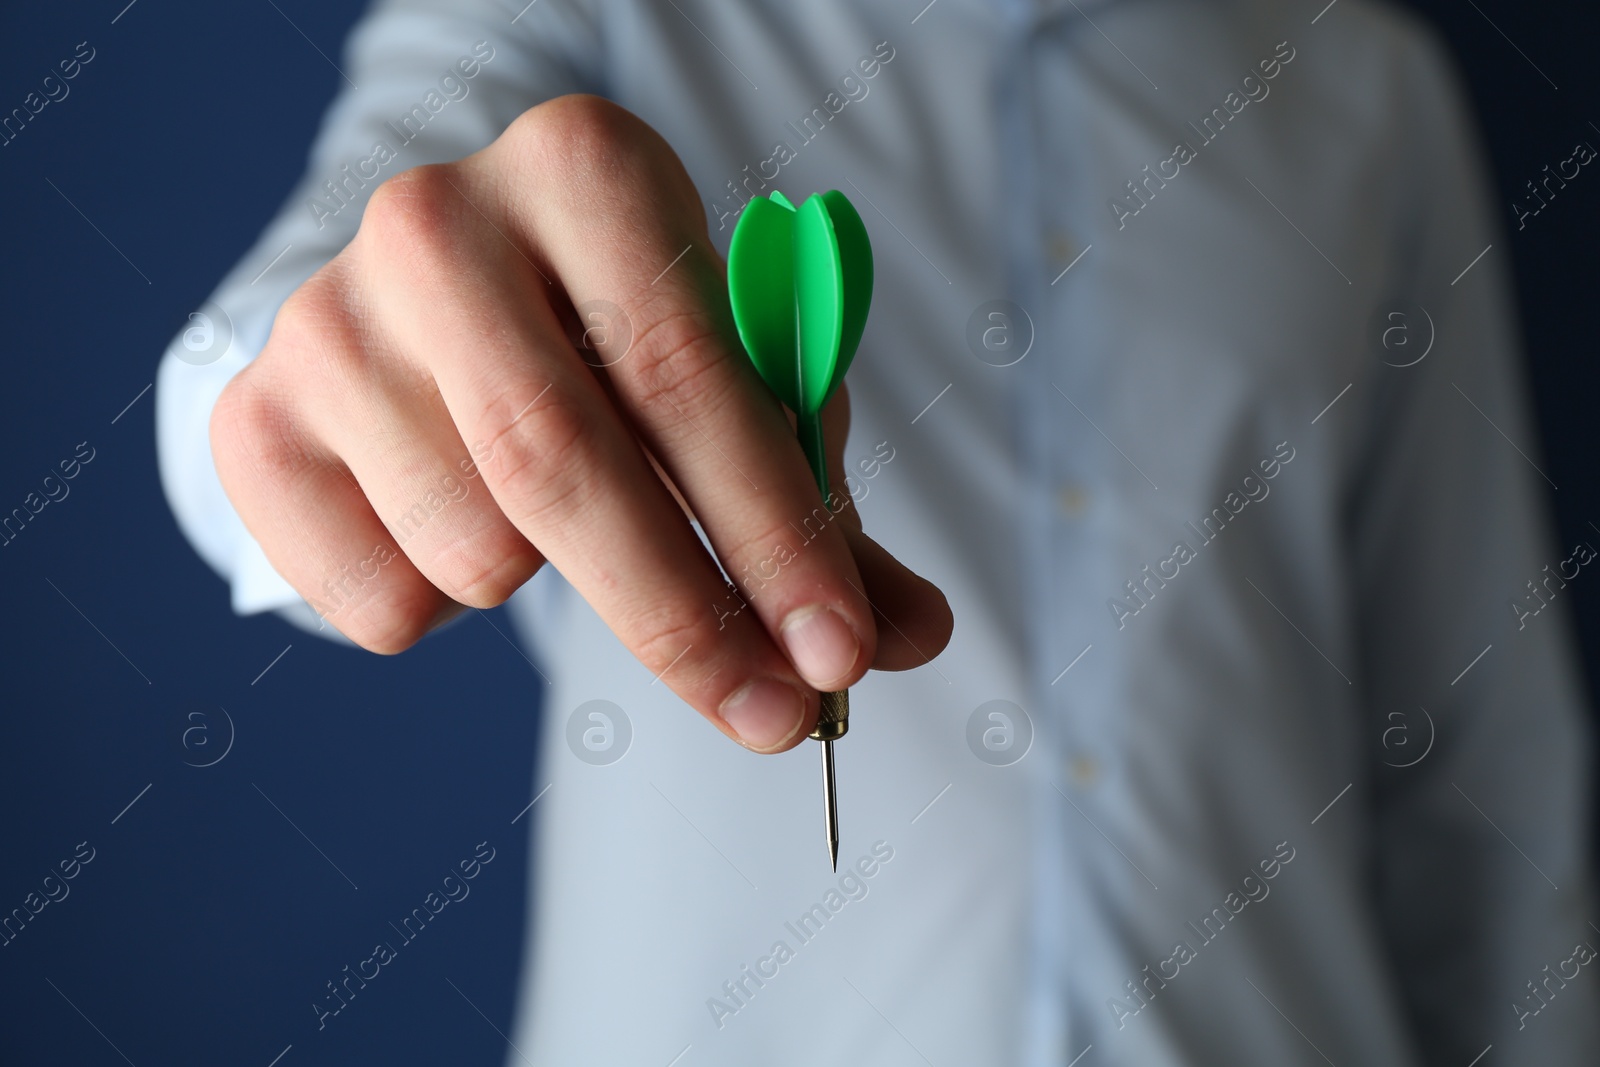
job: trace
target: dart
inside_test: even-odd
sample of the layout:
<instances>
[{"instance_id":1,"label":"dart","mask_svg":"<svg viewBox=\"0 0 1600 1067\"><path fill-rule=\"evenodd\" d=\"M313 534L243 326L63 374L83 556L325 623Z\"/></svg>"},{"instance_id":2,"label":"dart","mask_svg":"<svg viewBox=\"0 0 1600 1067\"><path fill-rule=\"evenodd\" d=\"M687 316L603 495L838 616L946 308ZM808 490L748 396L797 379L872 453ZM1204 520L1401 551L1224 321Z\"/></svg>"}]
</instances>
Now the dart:
<instances>
[{"instance_id":1,"label":"dart","mask_svg":"<svg viewBox=\"0 0 1600 1067\"><path fill-rule=\"evenodd\" d=\"M825 505L830 497L821 411L842 382L864 332L873 287L873 265L869 237L858 213L842 193L833 190L810 197L798 208L779 192L749 201L732 235L728 259L728 281L733 315L744 347L764 382L796 417L797 434ZM825 826L831 865L837 870L838 816L833 742L847 733L849 716L848 691L824 693L817 725L809 737L822 743Z\"/></svg>"}]
</instances>

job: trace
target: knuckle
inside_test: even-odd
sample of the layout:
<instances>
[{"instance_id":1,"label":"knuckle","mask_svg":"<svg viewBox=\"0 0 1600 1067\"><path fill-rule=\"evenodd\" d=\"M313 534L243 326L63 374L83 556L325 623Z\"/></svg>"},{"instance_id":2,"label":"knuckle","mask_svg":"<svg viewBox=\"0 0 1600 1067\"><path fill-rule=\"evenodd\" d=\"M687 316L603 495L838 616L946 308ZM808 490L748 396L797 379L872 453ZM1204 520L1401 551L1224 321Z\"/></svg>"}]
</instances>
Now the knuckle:
<instances>
[{"instance_id":1,"label":"knuckle","mask_svg":"<svg viewBox=\"0 0 1600 1067\"><path fill-rule=\"evenodd\" d=\"M760 532L729 538L727 544L718 543L718 555L739 588L759 602L763 613L776 618L804 604L828 603L845 616L863 639L872 632L874 609L861 587L863 580L850 546L844 512L835 513L819 502L807 510L774 515L760 525Z\"/></svg>"},{"instance_id":2,"label":"knuckle","mask_svg":"<svg viewBox=\"0 0 1600 1067\"><path fill-rule=\"evenodd\" d=\"M279 378L325 395L355 383L361 371L366 344L352 309L344 277L347 265L337 260L311 277L287 298L277 312L267 344L256 361L259 366L283 369Z\"/></svg>"},{"instance_id":3,"label":"knuckle","mask_svg":"<svg viewBox=\"0 0 1600 1067\"><path fill-rule=\"evenodd\" d=\"M388 179L375 189L365 209L357 236L359 244L386 262L405 264L447 249L452 243L460 220L461 196L452 175L455 169L452 164L433 164L413 168Z\"/></svg>"},{"instance_id":4,"label":"knuckle","mask_svg":"<svg viewBox=\"0 0 1600 1067\"><path fill-rule=\"evenodd\" d=\"M280 306L274 319L267 349L298 349L321 340L329 327L342 323L347 315L347 302L335 272L325 267L296 288Z\"/></svg>"},{"instance_id":5,"label":"knuckle","mask_svg":"<svg viewBox=\"0 0 1600 1067\"><path fill-rule=\"evenodd\" d=\"M704 231L704 207L693 181L668 142L644 120L614 102L590 94L571 94L546 101L520 115L496 143L496 151L504 147L515 159L517 173L554 178L546 194L564 202L582 201L586 210L593 210L597 189L603 197L619 202L638 195L635 191L647 191L652 201L672 203L675 213Z\"/></svg>"},{"instance_id":6,"label":"knuckle","mask_svg":"<svg viewBox=\"0 0 1600 1067\"><path fill-rule=\"evenodd\" d=\"M720 358L720 332L708 313L692 308L674 310L650 321L635 336L629 351L632 364L630 372L645 396L664 395L684 410L701 409L714 405L730 388L733 376L729 374L727 360Z\"/></svg>"},{"instance_id":7,"label":"knuckle","mask_svg":"<svg viewBox=\"0 0 1600 1067\"><path fill-rule=\"evenodd\" d=\"M627 629L633 637L629 644L636 657L655 673L660 674L677 661L674 677L681 677L679 672L698 663L707 663L719 636L713 612L702 606L670 601L656 604L638 616Z\"/></svg>"},{"instance_id":8,"label":"knuckle","mask_svg":"<svg viewBox=\"0 0 1600 1067\"><path fill-rule=\"evenodd\" d=\"M501 605L536 572L540 561L526 542L511 529L476 535L440 548L434 556L439 572L449 577L452 599L474 608L487 609Z\"/></svg>"},{"instance_id":9,"label":"knuckle","mask_svg":"<svg viewBox=\"0 0 1600 1067\"><path fill-rule=\"evenodd\" d=\"M346 619L338 620L340 631L368 651L384 655L394 655L411 648L427 634L437 616L440 604L438 592L422 578L405 575L386 576L381 594L369 601L354 606Z\"/></svg>"},{"instance_id":10,"label":"knuckle","mask_svg":"<svg viewBox=\"0 0 1600 1067\"><path fill-rule=\"evenodd\" d=\"M806 586L827 585L827 592L837 595L846 589L831 558L834 554L825 547L822 554L807 551L820 541L826 546L835 517L826 505L819 502L808 511L788 511L771 517L771 523L750 534L733 539L726 549L726 556L732 568L743 570L746 566L762 583L797 581ZM801 567L790 566L798 561Z\"/></svg>"},{"instance_id":11,"label":"knuckle","mask_svg":"<svg viewBox=\"0 0 1600 1067\"><path fill-rule=\"evenodd\" d=\"M303 471L309 458L300 446L290 407L257 385L251 367L247 367L227 383L212 411L209 428L214 461L220 474L226 478L242 470L253 470L266 477L291 477Z\"/></svg>"},{"instance_id":12,"label":"knuckle","mask_svg":"<svg viewBox=\"0 0 1600 1067\"><path fill-rule=\"evenodd\" d=\"M580 505L595 432L586 413L577 405L561 397L553 390L532 408L509 419L505 428L490 443L489 457L479 462L496 484L498 497L507 516L517 525L536 524L549 515L560 515L564 509Z\"/></svg>"},{"instance_id":13,"label":"knuckle","mask_svg":"<svg viewBox=\"0 0 1600 1067\"><path fill-rule=\"evenodd\" d=\"M616 172L629 166L633 147L640 143L641 131L648 130L641 121L619 105L591 94L572 94L554 98L523 113L508 129L504 136L517 151L533 154L541 165L541 172L569 173Z\"/></svg>"}]
</instances>

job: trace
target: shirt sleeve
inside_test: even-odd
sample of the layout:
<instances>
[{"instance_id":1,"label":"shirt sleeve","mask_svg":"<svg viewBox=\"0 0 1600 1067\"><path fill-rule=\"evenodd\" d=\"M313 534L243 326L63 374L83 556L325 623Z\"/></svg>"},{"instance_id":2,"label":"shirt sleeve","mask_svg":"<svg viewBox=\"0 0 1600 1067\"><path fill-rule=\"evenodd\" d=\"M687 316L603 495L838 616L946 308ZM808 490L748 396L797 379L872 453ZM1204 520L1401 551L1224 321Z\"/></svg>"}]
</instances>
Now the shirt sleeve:
<instances>
[{"instance_id":1,"label":"shirt sleeve","mask_svg":"<svg viewBox=\"0 0 1600 1067\"><path fill-rule=\"evenodd\" d=\"M1590 1064L1600 1035L1600 984L1573 980L1576 945L1599 942L1588 858L1591 764L1590 724L1563 589L1572 578L1574 546L1555 543L1546 510L1551 491L1525 387L1510 285L1511 241L1493 204L1463 94L1440 47L1419 35L1397 162L1415 182L1397 225L1410 231L1393 307L1407 317L1373 326L1375 373L1360 457L1350 465L1347 511L1366 691L1376 752L1372 884L1403 998L1428 1064L1467 1064L1493 1044L1500 1063ZM1382 330L1402 324L1408 347L1383 348Z\"/></svg>"},{"instance_id":2,"label":"shirt sleeve","mask_svg":"<svg viewBox=\"0 0 1600 1067\"><path fill-rule=\"evenodd\" d=\"M365 203L380 182L413 166L459 159L489 144L524 110L546 99L572 92L602 92L600 33L578 0L546 0L526 8L485 0L386 0L375 5L351 32L339 65L345 86L329 108L311 150L306 173L257 241L168 347L157 373L157 448L162 486L180 527L200 555L230 584L233 610L241 615L280 609L292 622L336 637L272 567L233 509L219 482L210 451L208 426L213 407L227 381L262 350L281 302L344 247L356 232Z\"/></svg>"}]
</instances>

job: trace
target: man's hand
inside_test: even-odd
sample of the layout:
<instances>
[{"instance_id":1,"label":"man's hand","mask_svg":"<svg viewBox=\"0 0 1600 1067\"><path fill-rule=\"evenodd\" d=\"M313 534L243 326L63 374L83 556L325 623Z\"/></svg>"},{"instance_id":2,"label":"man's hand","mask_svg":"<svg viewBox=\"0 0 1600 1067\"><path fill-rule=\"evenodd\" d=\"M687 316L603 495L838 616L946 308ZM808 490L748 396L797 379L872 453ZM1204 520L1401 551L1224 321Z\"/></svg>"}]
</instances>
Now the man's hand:
<instances>
[{"instance_id":1,"label":"man's hand","mask_svg":"<svg viewBox=\"0 0 1600 1067\"><path fill-rule=\"evenodd\" d=\"M594 97L563 97L527 111L489 148L455 164L414 168L376 189L352 244L284 303L264 352L227 386L210 422L215 465L230 499L276 569L339 629L370 651L397 653L466 606L486 608L503 603L547 561L553 563L643 664L727 734L759 752L785 751L813 728L821 690L845 689L871 668L907 670L943 650L953 625L945 597L864 535L853 506L804 543L797 533L823 504L786 414L741 353L726 297L725 267L710 242L699 195L669 145L632 114ZM849 418L842 392L826 414L835 494L845 494L841 453ZM630 326L603 340L581 320L576 310L595 300L621 307ZM759 567L763 582L732 597L717 564L737 579ZM717 557L707 554L684 512L699 518ZM775 544L794 547L771 577ZM484 492L452 492L481 475Z\"/></svg>"}]
</instances>

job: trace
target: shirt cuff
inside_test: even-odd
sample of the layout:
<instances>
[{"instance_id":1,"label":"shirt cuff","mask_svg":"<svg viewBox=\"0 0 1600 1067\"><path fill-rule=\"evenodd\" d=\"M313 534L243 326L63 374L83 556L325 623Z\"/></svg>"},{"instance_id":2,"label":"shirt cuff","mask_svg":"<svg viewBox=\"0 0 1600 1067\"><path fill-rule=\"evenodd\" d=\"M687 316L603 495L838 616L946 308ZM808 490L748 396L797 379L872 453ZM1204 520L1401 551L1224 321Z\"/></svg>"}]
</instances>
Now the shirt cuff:
<instances>
[{"instance_id":1,"label":"shirt cuff","mask_svg":"<svg viewBox=\"0 0 1600 1067\"><path fill-rule=\"evenodd\" d=\"M304 606L304 601L288 582L273 568L256 540L246 534L239 544L231 580L231 603L233 611L239 615L249 615L286 608L295 605Z\"/></svg>"}]
</instances>

